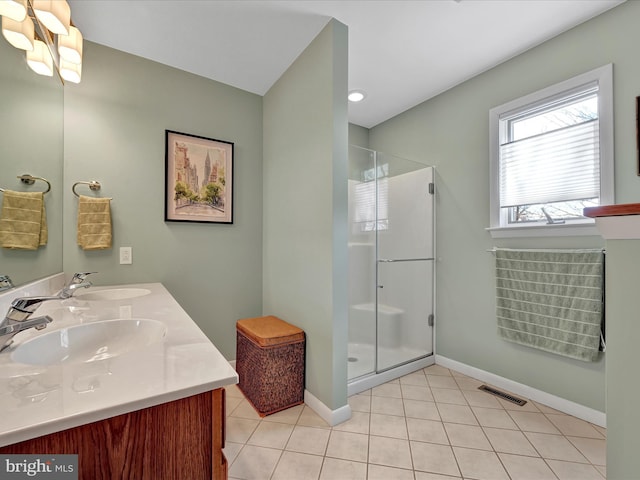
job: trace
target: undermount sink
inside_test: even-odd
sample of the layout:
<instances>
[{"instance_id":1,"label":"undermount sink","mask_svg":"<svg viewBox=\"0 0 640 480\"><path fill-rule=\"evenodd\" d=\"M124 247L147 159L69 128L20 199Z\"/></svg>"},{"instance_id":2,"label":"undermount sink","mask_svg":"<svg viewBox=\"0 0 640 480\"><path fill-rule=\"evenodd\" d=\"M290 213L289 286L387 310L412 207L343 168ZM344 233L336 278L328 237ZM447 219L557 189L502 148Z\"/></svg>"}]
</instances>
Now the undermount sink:
<instances>
[{"instance_id":1,"label":"undermount sink","mask_svg":"<svg viewBox=\"0 0 640 480\"><path fill-rule=\"evenodd\" d=\"M39 366L74 363L84 363L102 360L122 354L132 350L136 350L161 341L166 333L166 327L162 322L146 319L117 319L73 326L41 335L18 345L12 353L11 358L14 362Z\"/></svg>"},{"instance_id":2,"label":"undermount sink","mask_svg":"<svg viewBox=\"0 0 640 480\"><path fill-rule=\"evenodd\" d=\"M74 297L81 300L92 301L112 301L121 300L139 297L147 295L151 293L150 289L140 288L115 288L111 289L93 290L89 289L84 291L80 291L74 294Z\"/></svg>"}]
</instances>

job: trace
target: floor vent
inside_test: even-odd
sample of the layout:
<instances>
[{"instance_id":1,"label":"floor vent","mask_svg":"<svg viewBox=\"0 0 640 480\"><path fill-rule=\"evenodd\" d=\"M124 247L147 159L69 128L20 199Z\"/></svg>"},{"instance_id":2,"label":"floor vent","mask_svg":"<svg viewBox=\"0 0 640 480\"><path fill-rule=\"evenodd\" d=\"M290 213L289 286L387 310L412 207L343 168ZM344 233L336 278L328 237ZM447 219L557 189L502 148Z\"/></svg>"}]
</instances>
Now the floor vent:
<instances>
[{"instance_id":1,"label":"floor vent","mask_svg":"<svg viewBox=\"0 0 640 480\"><path fill-rule=\"evenodd\" d=\"M486 385L481 385L478 389L494 395L505 400L520 406L526 405L527 401L513 396L507 393Z\"/></svg>"}]
</instances>

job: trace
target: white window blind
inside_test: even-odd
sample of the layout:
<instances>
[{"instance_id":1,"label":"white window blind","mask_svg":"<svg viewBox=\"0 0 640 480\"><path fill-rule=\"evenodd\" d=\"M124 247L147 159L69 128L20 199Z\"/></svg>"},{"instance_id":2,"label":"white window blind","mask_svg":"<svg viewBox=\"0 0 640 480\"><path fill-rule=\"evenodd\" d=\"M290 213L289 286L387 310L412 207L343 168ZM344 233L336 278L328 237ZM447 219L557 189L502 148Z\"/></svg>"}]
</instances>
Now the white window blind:
<instances>
[{"instance_id":1,"label":"white window blind","mask_svg":"<svg viewBox=\"0 0 640 480\"><path fill-rule=\"evenodd\" d=\"M387 226L388 212L388 180L386 177L378 180L377 191L377 202L376 199L376 181L369 181L357 184L355 188L355 202L356 206L355 217L355 222L361 225L361 231L386 230Z\"/></svg>"},{"instance_id":2,"label":"white window blind","mask_svg":"<svg viewBox=\"0 0 640 480\"><path fill-rule=\"evenodd\" d=\"M500 200L500 208L515 206L588 199L600 197L600 176L599 123L598 118L574 125L501 145L499 154Z\"/></svg>"}]
</instances>

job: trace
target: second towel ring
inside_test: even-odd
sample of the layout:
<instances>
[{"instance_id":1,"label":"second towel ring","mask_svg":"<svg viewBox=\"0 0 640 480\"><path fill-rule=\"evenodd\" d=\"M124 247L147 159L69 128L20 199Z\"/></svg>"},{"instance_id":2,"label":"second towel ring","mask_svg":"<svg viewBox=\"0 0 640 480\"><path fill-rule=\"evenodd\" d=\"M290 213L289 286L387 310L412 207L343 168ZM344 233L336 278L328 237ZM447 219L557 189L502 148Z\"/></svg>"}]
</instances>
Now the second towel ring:
<instances>
[{"instance_id":1,"label":"second towel ring","mask_svg":"<svg viewBox=\"0 0 640 480\"><path fill-rule=\"evenodd\" d=\"M101 186L101 184L97 181L92 181L88 182L84 181L80 181L73 184L72 189L73 192L76 197L80 197L80 195L75 191L76 186L81 185L88 185L91 190L92 191L96 191L100 190Z\"/></svg>"}]
</instances>

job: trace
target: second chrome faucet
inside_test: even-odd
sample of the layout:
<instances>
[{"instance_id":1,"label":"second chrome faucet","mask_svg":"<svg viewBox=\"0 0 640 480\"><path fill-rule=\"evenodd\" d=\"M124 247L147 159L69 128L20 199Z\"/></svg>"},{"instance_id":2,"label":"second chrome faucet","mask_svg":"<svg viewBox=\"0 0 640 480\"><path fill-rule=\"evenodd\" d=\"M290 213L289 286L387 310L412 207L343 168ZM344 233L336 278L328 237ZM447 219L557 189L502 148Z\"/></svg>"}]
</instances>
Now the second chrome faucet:
<instances>
[{"instance_id":1,"label":"second chrome faucet","mask_svg":"<svg viewBox=\"0 0 640 480\"><path fill-rule=\"evenodd\" d=\"M30 318L33 313L39 308L42 303L53 300L62 300L72 297L77 289L90 287L92 283L86 280L87 276L96 272L87 272L83 273L76 273L57 295L53 296L44 296L22 297L13 300L4 318L0 323L0 352L9 345L16 334L26 329L33 328L40 330L46 327L53 319L47 315L34 318Z\"/></svg>"}]
</instances>

